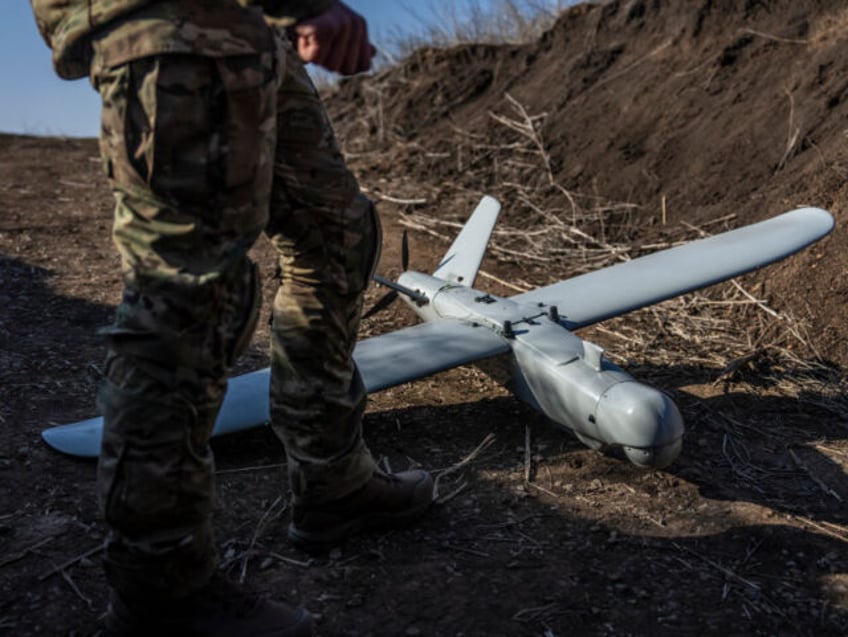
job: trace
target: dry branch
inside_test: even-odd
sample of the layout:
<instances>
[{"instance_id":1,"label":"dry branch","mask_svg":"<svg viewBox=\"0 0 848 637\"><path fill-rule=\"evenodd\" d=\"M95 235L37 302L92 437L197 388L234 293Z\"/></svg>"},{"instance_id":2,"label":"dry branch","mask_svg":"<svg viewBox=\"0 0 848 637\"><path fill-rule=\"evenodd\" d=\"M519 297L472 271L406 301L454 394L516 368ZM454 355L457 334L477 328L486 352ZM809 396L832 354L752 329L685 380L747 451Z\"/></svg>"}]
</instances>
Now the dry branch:
<instances>
[{"instance_id":1,"label":"dry branch","mask_svg":"<svg viewBox=\"0 0 848 637\"><path fill-rule=\"evenodd\" d=\"M278 469L286 467L288 463L276 463L272 464L259 465L239 468L220 470L216 471L216 475L222 475L262 471L274 469Z\"/></svg>"},{"instance_id":2,"label":"dry branch","mask_svg":"<svg viewBox=\"0 0 848 637\"><path fill-rule=\"evenodd\" d=\"M434 500L441 503L453 498L466 486L462 484L456 490L441 499L439 493L441 481L444 477L457 472L472 462L488 448L496 439L495 435L490 432L476 448L459 462L449 467L432 471L436 477L434 483Z\"/></svg>"},{"instance_id":3,"label":"dry branch","mask_svg":"<svg viewBox=\"0 0 848 637\"><path fill-rule=\"evenodd\" d=\"M39 577L39 581L42 582L48 579L54 575L62 572L78 562L91 557L105 550L105 544L102 543L97 546L79 555L70 559Z\"/></svg>"},{"instance_id":4,"label":"dry branch","mask_svg":"<svg viewBox=\"0 0 848 637\"><path fill-rule=\"evenodd\" d=\"M79 599L85 603L89 610L93 610L94 606L92 599L83 594L66 570L61 570L60 573L62 577Z\"/></svg>"},{"instance_id":5,"label":"dry branch","mask_svg":"<svg viewBox=\"0 0 848 637\"><path fill-rule=\"evenodd\" d=\"M32 545L10 555L0 562L0 568L2 568L18 561L24 558L39 548L45 545L55 539L54 536L50 536L39 541Z\"/></svg>"},{"instance_id":6,"label":"dry branch","mask_svg":"<svg viewBox=\"0 0 848 637\"><path fill-rule=\"evenodd\" d=\"M242 557L242 563L240 573L239 582L243 583L246 577L249 558L253 555L255 546L259 537L264 530L268 523L279 518L287 508L287 503L283 503L282 507L277 512L275 510L282 500L282 496L278 496L261 516L252 536L249 544Z\"/></svg>"},{"instance_id":7,"label":"dry branch","mask_svg":"<svg viewBox=\"0 0 848 637\"><path fill-rule=\"evenodd\" d=\"M824 480L814 473L798 456L792 449L788 451L795 462L819 487L824 493L836 499L841 503L843 500L841 496L824 482Z\"/></svg>"}]
</instances>

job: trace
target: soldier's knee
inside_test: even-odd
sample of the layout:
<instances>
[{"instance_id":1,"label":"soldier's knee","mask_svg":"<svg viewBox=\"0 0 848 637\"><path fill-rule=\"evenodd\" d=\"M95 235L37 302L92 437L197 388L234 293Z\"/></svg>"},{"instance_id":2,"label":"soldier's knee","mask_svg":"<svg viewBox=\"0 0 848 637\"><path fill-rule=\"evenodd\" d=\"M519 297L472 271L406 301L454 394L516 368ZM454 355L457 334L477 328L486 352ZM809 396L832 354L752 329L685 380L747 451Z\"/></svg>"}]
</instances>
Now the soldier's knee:
<instances>
[{"instance_id":1,"label":"soldier's knee","mask_svg":"<svg viewBox=\"0 0 848 637\"><path fill-rule=\"evenodd\" d=\"M168 369L185 369L212 375L223 375L227 367L231 366L248 345L257 322L261 304L261 285L257 268L247 257L242 257L222 274L207 281L179 281L161 282L153 286L141 286L142 290L126 289L114 324L99 331L109 339L111 352Z\"/></svg>"}]
</instances>

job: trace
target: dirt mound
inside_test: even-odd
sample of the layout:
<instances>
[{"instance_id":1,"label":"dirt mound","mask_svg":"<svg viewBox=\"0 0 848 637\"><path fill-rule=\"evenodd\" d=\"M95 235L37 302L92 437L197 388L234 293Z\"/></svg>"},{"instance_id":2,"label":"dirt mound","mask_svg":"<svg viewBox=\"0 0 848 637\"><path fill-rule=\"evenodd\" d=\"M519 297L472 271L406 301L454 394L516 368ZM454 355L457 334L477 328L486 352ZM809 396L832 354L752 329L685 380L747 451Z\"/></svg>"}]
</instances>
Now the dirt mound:
<instances>
[{"instance_id":1,"label":"dirt mound","mask_svg":"<svg viewBox=\"0 0 848 637\"><path fill-rule=\"evenodd\" d=\"M495 194L506 206L478 283L505 295L809 204L831 209L838 222L832 237L758 274L600 324L587 333L636 376L672 394L687 424L683 454L671 468L648 472L585 447L500 389L478 369L464 368L373 395L365 422L369 447L395 471L418 461L440 476L440 502L420 525L397 533L353 540L323 556L307 556L288 545L282 450L266 428L214 440L220 495L216 528L223 569L278 598L305 601L325 635L848 635L848 455L844 325L846 216L848 52L844 45L848 8L834 0L632 0L574 7L538 42L520 46L471 46L421 51L373 77L346 81L327 99L339 136L364 189L380 202L386 233L381 272L395 275L400 268L399 229L411 228L411 266L426 271L434 266L482 193ZM120 294L117 258L110 246L111 200L94 141L0 136L0 634L96 635L108 592L98 562L105 532L98 521L94 464L59 456L41 442L44 427L92 416L104 347L94 330L108 322ZM236 373L267 365L268 321L264 321ZM275 288L272 249L262 240L253 253L263 269L264 319ZM398 306L363 323L363 336L391 329L412 320Z\"/></svg>"},{"instance_id":2,"label":"dirt mound","mask_svg":"<svg viewBox=\"0 0 848 637\"><path fill-rule=\"evenodd\" d=\"M540 41L523 46L463 46L449 51L423 50L377 78L347 82L328 102L365 185L372 187L381 179L402 180L409 199L421 197L462 217L472 193L493 192L505 201L507 218L520 227L540 223L536 209L570 209L553 183L577 197L582 208L593 207L599 198L626 205L626 219L608 213L605 228L590 222L586 230L637 245L653 242L682 222L698 225L734 214L730 225L748 223L804 204L827 208L835 214L838 225L833 237L812 251L768 271L765 298L810 320L815 344L824 355L844 365L848 360L848 341L842 337L842 310L848 291L844 250L846 177L845 122L848 117L848 53L841 39L848 25L845 3L834 1L631 0L578 6L568 11ZM534 149L543 152L544 159L523 167ZM575 269L574 261L564 261L556 276ZM527 189L535 186L534 206L527 206Z\"/></svg>"}]
</instances>

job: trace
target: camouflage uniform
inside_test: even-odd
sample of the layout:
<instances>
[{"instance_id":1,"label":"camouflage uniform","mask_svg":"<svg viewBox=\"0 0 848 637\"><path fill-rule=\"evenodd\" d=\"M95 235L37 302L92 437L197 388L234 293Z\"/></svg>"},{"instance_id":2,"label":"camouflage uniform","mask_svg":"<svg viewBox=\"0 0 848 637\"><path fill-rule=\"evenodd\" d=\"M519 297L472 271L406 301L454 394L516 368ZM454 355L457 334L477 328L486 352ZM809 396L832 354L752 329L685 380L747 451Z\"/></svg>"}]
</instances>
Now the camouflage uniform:
<instances>
[{"instance_id":1,"label":"camouflage uniform","mask_svg":"<svg viewBox=\"0 0 848 637\"><path fill-rule=\"evenodd\" d=\"M52 48L58 74L76 78L87 72L103 99L101 153L116 199L113 237L122 259L125 290L113 325L105 330L109 345L105 379L99 397L104 417L104 435L98 475L103 512L111 531L107 547L107 574L114 588L128 595L153 590L180 596L203 585L217 564L210 520L213 501L214 464L208 439L226 389L226 372L250 340L260 305L260 279L246 252L264 230L279 252L282 280L273 304L271 413L273 428L286 445L290 483L297 502L319 503L342 497L368 482L375 464L360 435L366 394L352 358L362 299L380 245L377 217L344 163L322 105L297 55L257 9L241 7L235 0L32 0L39 27ZM282 26L326 8L327 2L266 2Z\"/></svg>"}]
</instances>

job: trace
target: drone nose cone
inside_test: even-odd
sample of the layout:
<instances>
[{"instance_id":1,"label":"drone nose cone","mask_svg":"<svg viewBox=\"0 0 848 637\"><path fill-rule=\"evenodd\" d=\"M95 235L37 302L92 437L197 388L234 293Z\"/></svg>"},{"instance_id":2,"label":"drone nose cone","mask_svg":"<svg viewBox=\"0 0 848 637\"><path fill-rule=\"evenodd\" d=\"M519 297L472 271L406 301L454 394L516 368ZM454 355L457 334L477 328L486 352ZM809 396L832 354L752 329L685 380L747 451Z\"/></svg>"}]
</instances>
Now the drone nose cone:
<instances>
[{"instance_id":1,"label":"drone nose cone","mask_svg":"<svg viewBox=\"0 0 848 637\"><path fill-rule=\"evenodd\" d=\"M671 465L678 457L682 449L682 436L671 443L661 447L643 448L639 448L626 446L622 448L629 461L640 467L646 469L662 469Z\"/></svg>"},{"instance_id":2,"label":"drone nose cone","mask_svg":"<svg viewBox=\"0 0 848 637\"><path fill-rule=\"evenodd\" d=\"M647 468L662 468L671 464L680 453L684 428L682 417L677 407L669 397L655 389L637 382L623 382L612 386L601 396L596 413L597 426L606 433L607 439L622 447L629 460L639 466Z\"/></svg>"}]
</instances>

